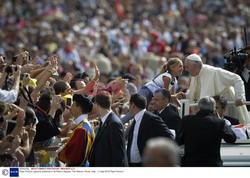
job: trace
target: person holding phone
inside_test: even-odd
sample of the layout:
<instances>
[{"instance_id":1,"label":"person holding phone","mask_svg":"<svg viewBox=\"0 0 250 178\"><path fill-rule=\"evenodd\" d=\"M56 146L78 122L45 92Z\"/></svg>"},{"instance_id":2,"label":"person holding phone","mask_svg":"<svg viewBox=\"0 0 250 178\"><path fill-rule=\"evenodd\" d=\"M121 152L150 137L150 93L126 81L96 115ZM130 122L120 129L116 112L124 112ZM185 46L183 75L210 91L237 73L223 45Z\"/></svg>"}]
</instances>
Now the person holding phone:
<instances>
[{"instance_id":1,"label":"person holding phone","mask_svg":"<svg viewBox=\"0 0 250 178\"><path fill-rule=\"evenodd\" d=\"M13 103L17 100L19 89L20 77L21 71L20 66L15 67L17 68L11 68L12 70L14 82L12 87L10 91L6 90L4 90L0 88L0 100L5 102L8 103ZM1 76L0 80L5 80L7 75L8 75L6 71L4 70L2 75Z\"/></svg>"},{"instance_id":2,"label":"person holding phone","mask_svg":"<svg viewBox=\"0 0 250 178\"><path fill-rule=\"evenodd\" d=\"M59 152L58 155L58 159L63 162L67 164L67 166L88 166L88 162L87 160L88 154L93 143L95 135L94 131L91 126L88 120L88 114L92 109L94 104L93 104L91 100L84 96L75 94L73 97L73 103L70 110L72 115L74 116L76 125L74 125L74 127L66 143Z\"/></svg>"}]
</instances>

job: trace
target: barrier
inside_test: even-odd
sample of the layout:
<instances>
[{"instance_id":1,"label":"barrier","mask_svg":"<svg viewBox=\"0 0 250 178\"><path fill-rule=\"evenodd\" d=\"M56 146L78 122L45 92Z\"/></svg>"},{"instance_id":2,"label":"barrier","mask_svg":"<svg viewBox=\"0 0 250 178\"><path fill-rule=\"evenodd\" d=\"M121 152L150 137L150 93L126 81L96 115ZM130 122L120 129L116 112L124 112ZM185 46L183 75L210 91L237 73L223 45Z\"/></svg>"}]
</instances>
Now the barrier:
<instances>
[{"instance_id":1,"label":"barrier","mask_svg":"<svg viewBox=\"0 0 250 178\"><path fill-rule=\"evenodd\" d=\"M186 115L189 115L190 113L190 107L198 106L198 103L191 103L189 99L182 99L181 101L180 99L180 104L181 106L179 114L181 118ZM227 104L230 105L234 105L235 103L235 101L228 101ZM250 101L246 101L242 103L244 104L242 105L250 105Z\"/></svg>"}]
</instances>

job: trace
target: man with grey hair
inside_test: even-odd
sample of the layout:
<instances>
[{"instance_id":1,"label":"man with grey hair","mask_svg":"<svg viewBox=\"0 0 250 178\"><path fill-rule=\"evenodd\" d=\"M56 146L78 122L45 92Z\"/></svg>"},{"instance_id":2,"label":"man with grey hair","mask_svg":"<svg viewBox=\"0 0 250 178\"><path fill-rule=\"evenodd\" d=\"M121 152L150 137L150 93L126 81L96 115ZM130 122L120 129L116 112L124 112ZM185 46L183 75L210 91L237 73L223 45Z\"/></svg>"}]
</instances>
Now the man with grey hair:
<instances>
[{"instance_id":1,"label":"man with grey hair","mask_svg":"<svg viewBox=\"0 0 250 178\"><path fill-rule=\"evenodd\" d=\"M207 96L205 97L200 99L198 103L198 105L199 111L211 113L215 114L215 109L216 111L215 105L216 107L216 100L215 102L214 98Z\"/></svg>"},{"instance_id":2,"label":"man with grey hair","mask_svg":"<svg viewBox=\"0 0 250 178\"><path fill-rule=\"evenodd\" d=\"M196 115L192 115L184 116L182 120L178 138L177 139L178 143L185 146L184 150L184 154L182 162L182 166L195 167L211 167L222 166L223 163L221 159L220 150L221 140L224 139L228 143L234 143L236 140L236 136L229 126L225 122L224 120L218 118L215 114L215 107L216 103L214 99L211 97L206 96L206 97L200 99L198 103L199 110Z\"/></svg>"},{"instance_id":3,"label":"man with grey hair","mask_svg":"<svg viewBox=\"0 0 250 178\"><path fill-rule=\"evenodd\" d=\"M236 74L217 67L210 66L203 63L199 55L195 54L192 54L186 57L185 64L185 69L191 76L191 80L189 92L185 94L181 92L177 94L178 99L188 98L192 101L197 101L201 98L207 96L221 95L225 97L229 101L235 100L235 106L231 105L228 109L228 113L225 113L232 117L239 118L240 122L244 124L250 123L250 118L246 106L242 104L245 100L245 92L243 80Z\"/></svg>"},{"instance_id":4,"label":"man with grey hair","mask_svg":"<svg viewBox=\"0 0 250 178\"><path fill-rule=\"evenodd\" d=\"M158 138L153 138L148 141L147 142L146 147L144 151L143 158L143 165L146 167L174 167L179 166L180 154L180 149L177 144L173 141L167 138L161 137L156 137Z\"/></svg>"}]
</instances>

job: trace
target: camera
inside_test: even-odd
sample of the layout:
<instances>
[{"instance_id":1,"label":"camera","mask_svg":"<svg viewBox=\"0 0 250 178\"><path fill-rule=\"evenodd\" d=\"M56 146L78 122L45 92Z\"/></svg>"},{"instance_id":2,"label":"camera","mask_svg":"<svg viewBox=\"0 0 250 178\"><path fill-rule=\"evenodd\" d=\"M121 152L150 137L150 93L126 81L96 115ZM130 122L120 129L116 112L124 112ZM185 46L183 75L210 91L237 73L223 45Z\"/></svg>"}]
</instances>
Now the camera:
<instances>
[{"instance_id":1,"label":"camera","mask_svg":"<svg viewBox=\"0 0 250 178\"><path fill-rule=\"evenodd\" d=\"M67 106L71 106L72 100L71 102L71 98L67 98L66 100L66 104Z\"/></svg>"},{"instance_id":2,"label":"camera","mask_svg":"<svg viewBox=\"0 0 250 178\"><path fill-rule=\"evenodd\" d=\"M15 72L16 70L17 72L18 67L14 65L8 65L5 70L6 73L9 74L13 73L13 68Z\"/></svg>"},{"instance_id":3,"label":"camera","mask_svg":"<svg viewBox=\"0 0 250 178\"><path fill-rule=\"evenodd\" d=\"M232 50L228 53L225 54L224 57L226 60L226 62L224 68L229 71L234 72L237 70L237 71L241 71L242 70L244 66L245 60L246 59L250 58L250 54L246 53L247 52L245 51L250 49L250 46L248 46L248 47L236 49L236 48Z\"/></svg>"}]
</instances>

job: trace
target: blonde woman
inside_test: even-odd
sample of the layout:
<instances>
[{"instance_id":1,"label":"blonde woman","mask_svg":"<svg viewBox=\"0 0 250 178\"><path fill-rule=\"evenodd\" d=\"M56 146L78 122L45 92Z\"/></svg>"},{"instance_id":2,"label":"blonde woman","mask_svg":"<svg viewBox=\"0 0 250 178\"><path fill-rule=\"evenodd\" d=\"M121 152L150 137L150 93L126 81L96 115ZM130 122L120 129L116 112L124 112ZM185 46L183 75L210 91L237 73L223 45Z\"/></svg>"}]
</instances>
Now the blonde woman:
<instances>
[{"instance_id":1,"label":"blonde woman","mask_svg":"<svg viewBox=\"0 0 250 178\"><path fill-rule=\"evenodd\" d=\"M170 91L173 96L174 94L174 87L177 83L177 77L181 75L183 71L183 65L182 61L178 58L170 58L166 64L162 65L160 73L152 80L146 84L140 89L138 93L144 95L147 99L147 103L149 103L152 99L154 92L158 89L165 88Z\"/></svg>"}]
</instances>

